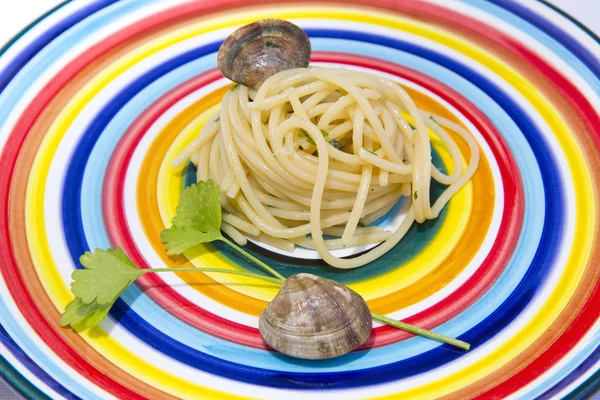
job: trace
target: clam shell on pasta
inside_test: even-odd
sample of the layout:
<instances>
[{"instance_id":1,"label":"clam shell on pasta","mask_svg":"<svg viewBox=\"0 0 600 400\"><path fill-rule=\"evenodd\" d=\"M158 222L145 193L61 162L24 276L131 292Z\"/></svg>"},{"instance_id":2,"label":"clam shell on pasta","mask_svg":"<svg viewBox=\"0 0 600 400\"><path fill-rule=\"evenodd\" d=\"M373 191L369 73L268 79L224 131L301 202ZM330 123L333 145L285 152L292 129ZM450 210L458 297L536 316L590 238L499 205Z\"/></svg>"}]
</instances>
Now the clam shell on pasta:
<instances>
[{"instance_id":1,"label":"clam shell on pasta","mask_svg":"<svg viewBox=\"0 0 600 400\"><path fill-rule=\"evenodd\" d=\"M218 52L218 67L222 74L233 81L257 89L269 77L280 71L309 66L311 47L309 38L301 28L287 21L275 19L265 19L244 26L237 30L224 41Z\"/></svg>"}]
</instances>

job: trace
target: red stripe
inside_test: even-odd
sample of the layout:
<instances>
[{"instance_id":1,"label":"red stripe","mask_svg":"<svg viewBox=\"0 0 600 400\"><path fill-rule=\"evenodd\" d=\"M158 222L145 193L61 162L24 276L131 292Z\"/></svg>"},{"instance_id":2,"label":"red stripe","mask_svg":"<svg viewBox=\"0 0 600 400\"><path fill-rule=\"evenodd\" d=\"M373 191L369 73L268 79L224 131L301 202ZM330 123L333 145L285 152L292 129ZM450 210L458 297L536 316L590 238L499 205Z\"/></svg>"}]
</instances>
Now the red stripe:
<instances>
[{"instance_id":1,"label":"red stripe","mask_svg":"<svg viewBox=\"0 0 600 400\"><path fill-rule=\"evenodd\" d=\"M391 63L356 55L329 53L313 53L313 61L344 63L383 71L414 82L434 92L462 112L482 133L492 150L501 170L505 196L505 210L497 240L486 259L476 273L454 293L442 302L410 318L409 322L422 327L435 327L451 319L483 295L500 275L515 246L520 233L524 205L517 167L499 133L487 119L470 103L456 92L441 83L415 71ZM165 111L188 94L207 84L203 76L189 81L176 88L151 107L132 125L119 144L110 164L105 184L105 213L108 230L114 245L122 247L137 265L143 268L151 267L136 246L125 218L123 188L128 167L136 145L155 122ZM259 348L265 348L258 329L226 320L209 312L194 304L170 287L166 286L160 277L149 275L139 283L147 290L147 294L161 306L168 306L174 315L200 330L237 343ZM409 334L394 328L385 326L376 328L365 347L378 347L409 338ZM158 287L162 290L151 290ZM213 71L208 75L217 73Z\"/></svg>"},{"instance_id":2,"label":"red stripe","mask_svg":"<svg viewBox=\"0 0 600 400\"><path fill-rule=\"evenodd\" d=\"M218 70L211 70L186 82L172 90L156 102L141 115L127 131L118 144L108 166L107 173L104 184L103 200L105 221L112 245L121 247L139 268L152 268L137 247L133 238L127 222L124 207L125 174L134 152L140 141L150 128L165 112L179 101L195 91L209 84L222 77ZM254 347L265 348L264 343L257 330L231 321L211 313L192 303L168 285L156 274L147 274L136 281L154 301L174 315L189 324L212 335L223 337L238 343Z\"/></svg>"},{"instance_id":3,"label":"red stripe","mask_svg":"<svg viewBox=\"0 0 600 400\"><path fill-rule=\"evenodd\" d=\"M239 3L237 0L225 0L216 4L212 2L200 1L184 4L144 19L106 38L83 53L62 69L40 92L24 111L9 136L3 148L0 161L0 271L9 291L21 313L38 336L68 365L95 385L120 398L135 399L143 399L144 397L108 377L104 372L97 369L69 346L69 344L38 309L34 300L28 291L13 252L13 245L9 230L9 219L16 216L9 216L9 199L15 164L29 131L45 107L70 80L88 65L114 47L126 42L140 34L191 16L196 16L227 9Z\"/></svg>"},{"instance_id":4,"label":"red stripe","mask_svg":"<svg viewBox=\"0 0 600 400\"><path fill-rule=\"evenodd\" d=\"M597 111L582 93L563 75L543 59L520 42L502 32L469 17L430 3L415 2L410 0L378 0L378 3L404 11L411 11L421 14L427 13L427 18L436 19L459 26L493 42L499 47L510 51L517 57L528 61L532 68L548 79L561 93L571 106L567 109L575 110L582 120L586 130L590 132L594 148L600 148L600 117ZM503 398L513 393L531 382L549 369L559 361L561 357L573 348L591 328L598 319L598 309L600 309L600 282L598 282L591 292L583 307L568 327L546 351L540 355L536 359L510 378L500 383L493 388L477 397L477 399Z\"/></svg>"},{"instance_id":5,"label":"red stripe","mask_svg":"<svg viewBox=\"0 0 600 400\"><path fill-rule=\"evenodd\" d=\"M561 73L539 56L517 40L496 29L467 16L455 12L450 9L429 3L415 2L411 0L376 0L373 5L379 5L405 12L410 12L420 15L426 15L428 20L434 21L439 20L462 28L478 36L486 38L499 47L511 51L517 57L526 60L531 64L531 68L538 71L541 76L545 76L561 93L569 105L568 109L575 110L582 120L586 130L592 134L585 139L591 139L593 143L585 143L600 149L600 117L597 111L582 93ZM543 353L532 362L513 376L497 385L492 389L480 395L477 399L503 398L513 393L526 385L548 370L561 359L561 355L565 354L573 348L591 328L598 319L598 309L600 309L600 281L594 287L581 310L560 337Z\"/></svg>"}]
</instances>

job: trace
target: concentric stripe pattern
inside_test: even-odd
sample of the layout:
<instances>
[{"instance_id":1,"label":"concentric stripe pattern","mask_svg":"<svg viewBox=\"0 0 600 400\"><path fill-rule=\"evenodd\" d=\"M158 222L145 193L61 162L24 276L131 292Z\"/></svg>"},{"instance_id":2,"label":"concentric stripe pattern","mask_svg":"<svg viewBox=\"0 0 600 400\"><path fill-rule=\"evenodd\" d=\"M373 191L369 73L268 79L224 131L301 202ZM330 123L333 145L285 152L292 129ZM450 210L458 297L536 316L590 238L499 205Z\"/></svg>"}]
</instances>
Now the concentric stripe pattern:
<instances>
[{"instance_id":1,"label":"concentric stripe pattern","mask_svg":"<svg viewBox=\"0 0 600 400\"><path fill-rule=\"evenodd\" d=\"M545 3L466 0L352 0L345 2L305 0L288 5L275 1L240 1L82 0L67 3L41 19L7 48L0 59L0 322L1 374L30 398L138 399L201 398L306 398L515 399L584 398L599 386L600 354L600 251L595 245L599 223L600 151L600 44L585 29ZM194 173L189 167L173 168L169 162L199 131L210 114L216 110L229 84L216 69L216 53L223 39L241 25L263 17L287 18L304 28L312 40L314 64L356 69L389 76L405 85L419 106L461 123L477 137L483 159L473 180L450 202L438 219L413 228L398 246L376 262L354 271L333 271L318 261L284 258L249 244L247 249L286 276L305 270L348 284L365 298L372 310L473 343L468 354L379 324L361 349L337 359L316 362L291 359L269 350L258 333L257 318L278 288L242 277L192 273L147 274L123 294L102 326L80 334L58 326L59 315L70 300L70 273L81 266L77 258L86 250L120 245L140 268L200 266L254 270L254 266L220 244L204 245L183 257L167 257L159 236L174 214L181 191ZM442 168L451 168L448 153L434 140L435 162Z\"/></svg>"}]
</instances>

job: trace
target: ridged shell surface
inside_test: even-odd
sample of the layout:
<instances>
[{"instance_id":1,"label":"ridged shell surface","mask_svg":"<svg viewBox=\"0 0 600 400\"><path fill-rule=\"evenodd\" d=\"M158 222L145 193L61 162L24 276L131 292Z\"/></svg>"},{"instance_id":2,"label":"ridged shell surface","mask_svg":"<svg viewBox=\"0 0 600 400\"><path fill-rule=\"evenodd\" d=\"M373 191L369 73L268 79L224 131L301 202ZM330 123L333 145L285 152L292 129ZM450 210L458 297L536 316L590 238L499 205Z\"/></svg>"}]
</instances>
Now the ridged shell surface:
<instances>
[{"instance_id":1,"label":"ridged shell surface","mask_svg":"<svg viewBox=\"0 0 600 400\"><path fill-rule=\"evenodd\" d=\"M372 320L370 312L363 298L349 288L334 281L309 274L304 273L291 276L285 281L277 295L260 316L259 326L262 337L273 348L283 353L297 358L314 359L323 359L335 357L351 351L360 346L369 337L372 327Z\"/></svg>"}]
</instances>

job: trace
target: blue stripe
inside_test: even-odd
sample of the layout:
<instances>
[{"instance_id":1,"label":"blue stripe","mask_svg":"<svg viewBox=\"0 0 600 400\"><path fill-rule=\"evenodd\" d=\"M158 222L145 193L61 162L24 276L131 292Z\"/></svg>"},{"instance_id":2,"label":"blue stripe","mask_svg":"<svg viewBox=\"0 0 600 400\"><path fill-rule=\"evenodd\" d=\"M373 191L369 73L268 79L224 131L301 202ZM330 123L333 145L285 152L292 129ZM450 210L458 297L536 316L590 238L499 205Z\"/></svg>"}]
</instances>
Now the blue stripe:
<instances>
[{"instance_id":1,"label":"blue stripe","mask_svg":"<svg viewBox=\"0 0 600 400\"><path fill-rule=\"evenodd\" d=\"M563 213L564 205L564 196L560 174L551 155L551 150L544 141L540 132L533 121L514 103L502 89L475 71L439 53L391 38L356 32L312 29L307 31L312 37L349 39L381 45L411 53L432 61L468 79L489 95L506 110L525 136L535 154L545 187L559 188L544 192L546 209L542 239L532 265L515 291L488 317L460 337L478 347L503 329L527 306L544 282L549 272L547 266L553 265L564 229ZM447 346L441 346L409 359L384 366L352 371L316 374L283 372L249 367L204 354L178 342L154 328L128 307L123 300L119 300L111 315L126 328L158 350L191 366L229 378L268 386L298 388L339 388L360 386L396 380L429 370L456 359L464 354ZM110 103L111 110L102 110L85 133L80 146L75 153L69 173L79 170L84 166L93 145L118 108L135 96L139 88L149 84L160 75L158 68L136 80L134 91L130 85ZM67 178L68 185L64 191L65 231L74 263L87 248L80 214L76 224L67 220L73 216L67 212L77 206L78 190L82 183L79 175L77 182ZM187 62L204 54L189 52ZM172 69L176 64L173 60L168 62ZM181 66L187 60L178 57Z\"/></svg>"},{"instance_id":2,"label":"blue stripe","mask_svg":"<svg viewBox=\"0 0 600 400\"><path fill-rule=\"evenodd\" d=\"M572 53L594 73L596 79L593 86L597 88L599 84L598 79L600 76L600 62L597 55L593 53L579 42L567 32L542 16L537 14L531 9L513 0L491 0L491 2L498 5L532 24L561 44Z\"/></svg>"},{"instance_id":3,"label":"blue stripe","mask_svg":"<svg viewBox=\"0 0 600 400\"><path fill-rule=\"evenodd\" d=\"M14 357L20 361L22 365L26 367L30 372L45 384L64 397L68 399L80 399L67 390L43 370L18 346L2 326L0 324L0 343L6 347Z\"/></svg>"},{"instance_id":4,"label":"blue stripe","mask_svg":"<svg viewBox=\"0 0 600 400\"><path fill-rule=\"evenodd\" d=\"M20 70L23 66L27 64L38 52L45 47L56 38L76 24L105 7L119 0L100 0L78 10L64 19L58 22L33 41L18 54L14 58L4 69L0 71L0 94L8 84Z\"/></svg>"},{"instance_id":5,"label":"blue stripe","mask_svg":"<svg viewBox=\"0 0 600 400\"><path fill-rule=\"evenodd\" d=\"M505 20L522 31L527 33L546 46L579 74L596 93L600 95L600 62L597 56L562 28L526 6L513 0L491 0L490 3L476 2L472 0L462 0L486 11L495 16ZM548 377L544 385L540 385L522 394L523 398L528 399L538 396L542 399L549 398L573 382L587 370L591 367L590 360L597 360L600 355L600 335L596 335L595 340L577 354L573 360ZM561 15L584 29L586 34L591 36L596 42L600 43L599 38L595 34L562 11ZM548 386L557 383L548 390ZM592 385L589 381L585 384Z\"/></svg>"},{"instance_id":6,"label":"blue stripe","mask_svg":"<svg viewBox=\"0 0 600 400\"><path fill-rule=\"evenodd\" d=\"M143 4L149 4L160 0L129 0L125 1L103 0L100 3L104 8L87 17L84 21L79 21L69 18L74 25L59 36L55 38L51 35L46 39L51 43L31 56L29 61L13 74L13 78L4 86L4 90L0 94L0 121L4 121L30 87L31 83L35 81L56 61L82 41L122 17L136 12Z\"/></svg>"},{"instance_id":7,"label":"blue stripe","mask_svg":"<svg viewBox=\"0 0 600 400\"><path fill-rule=\"evenodd\" d=\"M88 5L67 16L44 32L18 53L5 68L0 71L0 96L4 97L6 89L20 72L42 51L58 37L86 19L93 14L114 3L119 0L99 0ZM24 348L37 356L40 363L48 366L53 365L51 361L41 354L38 349L28 346L22 347L14 341L3 327L1 327L0 338L12 354L37 377L66 398L78 398L44 371L41 367L35 364L23 349ZM5 312L0 312L0 317L8 326L12 333L19 333L19 338L27 338L21 329L8 315L5 308L0 300L0 308ZM17 102L15 100L23 93L16 93L14 97L6 103L6 106L2 107L5 112L2 121ZM61 371L54 376L64 383L69 383L73 380ZM96 396L81 386L79 392L91 399ZM38 23L51 15L62 7L57 7L54 11L49 13L37 21ZM23 36L36 24L32 24L18 35ZM72 387L80 387L74 383Z\"/></svg>"},{"instance_id":8,"label":"blue stripe","mask_svg":"<svg viewBox=\"0 0 600 400\"><path fill-rule=\"evenodd\" d=\"M500 7L506 10L510 22L515 25L514 20L523 19L519 24L522 29L542 42L558 55L580 74L595 91L600 95L600 62L597 56L579 42L566 31L551 21L536 13L531 9L513 0L491 0L496 6L495 12ZM583 348L573 360L558 371L546 383L524 394L527 399L538 395L540 399L549 399L573 382L589 369L600 357L600 335L596 335L595 340L588 347L598 346L591 354ZM597 36L571 17L561 12L562 16L578 25L597 42L600 43ZM600 383L600 376L590 378L584 385L591 387ZM548 383L552 384L555 382L559 382L548 390ZM566 52L568 57L562 56Z\"/></svg>"},{"instance_id":9,"label":"blue stripe","mask_svg":"<svg viewBox=\"0 0 600 400\"><path fill-rule=\"evenodd\" d=\"M598 346L590 355L581 362L581 360L577 359L572 363L574 367L571 373L569 374L557 384L548 389L548 385L545 385L541 388L542 392L545 388L547 390L537 397L538 400L550 400L556 397L558 393L578 379L582 375L590 370L600 359L600 346ZM593 386L594 377L593 376L580 386Z\"/></svg>"}]
</instances>

